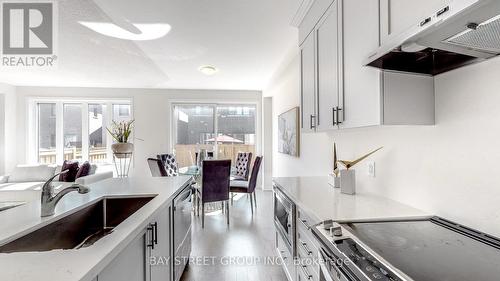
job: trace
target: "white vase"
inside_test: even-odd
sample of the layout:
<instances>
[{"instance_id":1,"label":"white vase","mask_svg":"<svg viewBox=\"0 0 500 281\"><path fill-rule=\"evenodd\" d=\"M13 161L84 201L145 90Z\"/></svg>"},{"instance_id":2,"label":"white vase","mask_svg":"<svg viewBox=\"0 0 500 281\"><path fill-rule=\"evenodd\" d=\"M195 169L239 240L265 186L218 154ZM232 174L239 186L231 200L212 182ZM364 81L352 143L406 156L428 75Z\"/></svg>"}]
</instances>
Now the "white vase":
<instances>
[{"instance_id":1,"label":"white vase","mask_svg":"<svg viewBox=\"0 0 500 281\"><path fill-rule=\"evenodd\" d=\"M340 188L340 178L339 176L335 176L335 174L329 174L328 177L328 184L335 188Z\"/></svg>"},{"instance_id":2,"label":"white vase","mask_svg":"<svg viewBox=\"0 0 500 281\"><path fill-rule=\"evenodd\" d=\"M111 147L113 152L117 158L129 158L133 152L134 150L134 145L131 143L113 143Z\"/></svg>"},{"instance_id":3,"label":"white vase","mask_svg":"<svg viewBox=\"0 0 500 281\"><path fill-rule=\"evenodd\" d=\"M341 170L340 173L340 183L341 193L352 195L354 195L356 192L355 170L352 169L348 170Z\"/></svg>"}]
</instances>

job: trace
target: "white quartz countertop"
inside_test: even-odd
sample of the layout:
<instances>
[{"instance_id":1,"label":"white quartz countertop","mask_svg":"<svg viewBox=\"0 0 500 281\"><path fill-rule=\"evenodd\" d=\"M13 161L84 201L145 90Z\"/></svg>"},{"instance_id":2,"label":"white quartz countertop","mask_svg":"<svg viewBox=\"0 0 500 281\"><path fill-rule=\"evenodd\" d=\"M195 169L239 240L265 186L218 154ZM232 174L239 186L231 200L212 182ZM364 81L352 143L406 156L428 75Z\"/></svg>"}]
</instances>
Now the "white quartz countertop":
<instances>
[{"instance_id":1,"label":"white quartz countertop","mask_svg":"<svg viewBox=\"0 0 500 281\"><path fill-rule=\"evenodd\" d=\"M161 208L167 205L190 180L188 176L153 178L152 177L136 178L109 179L90 185L91 191L85 195L72 192L64 196L57 205L54 216L44 218L40 218L40 201L36 200L27 204L0 212L0 245L4 244L42 227L98 201L105 197L134 197L156 195L153 199L115 228L112 233L104 237L89 247L76 250L55 250L43 252L0 253L0 281L23 281L27 280L54 281L91 280L142 231Z\"/></svg>"},{"instance_id":2,"label":"white quartz countertop","mask_svg":"<svg viewBox=\"0 0 500 281\"><path fill-rule=\"evenodd\" d=\"M340 192L340 188L334 188L328 184L328 177L278 177L273 179L274 184L282 191L301 209L318 221L329 219L340 221L353 220L390 219L413 217L426 217L432 215L396 201L383 197L372 194L364 193L357 193L353 195L344 194Z\"/></svg>"}]
</instances>

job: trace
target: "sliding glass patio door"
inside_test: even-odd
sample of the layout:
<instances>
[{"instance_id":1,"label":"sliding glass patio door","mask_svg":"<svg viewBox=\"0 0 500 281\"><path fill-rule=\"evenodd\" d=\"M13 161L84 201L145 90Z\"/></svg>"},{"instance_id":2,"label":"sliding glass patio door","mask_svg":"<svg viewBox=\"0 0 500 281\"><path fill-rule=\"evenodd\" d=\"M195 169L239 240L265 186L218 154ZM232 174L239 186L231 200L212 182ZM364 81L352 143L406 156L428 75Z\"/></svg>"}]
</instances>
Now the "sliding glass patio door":
<instances>
[{"instance_id":1,"label":"sliding glass patio door","mask_svg":"<svg viewBox=\"0 0 500 281\"><path fill-rule=\"evenodd\" d=\"M256 129L256 106L249 104L230 105L220 104L174 104L173 109L174 151L180 167L193 165L195 162L195 152L205 148L208 151L212 151L217 159L229 159L234 160L238 152L251 152L255 153Z\"/></svg>"}]
</instances>

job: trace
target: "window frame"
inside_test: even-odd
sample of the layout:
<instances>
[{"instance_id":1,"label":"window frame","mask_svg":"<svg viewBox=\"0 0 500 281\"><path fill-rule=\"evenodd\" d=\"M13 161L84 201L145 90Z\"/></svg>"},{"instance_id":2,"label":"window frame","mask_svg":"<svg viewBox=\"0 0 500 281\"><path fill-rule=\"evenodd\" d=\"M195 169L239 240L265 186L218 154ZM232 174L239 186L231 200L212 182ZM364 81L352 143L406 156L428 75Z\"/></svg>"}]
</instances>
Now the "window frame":
<instances>
[{"instance_id":1,"label":"window frame","mask_svg":"<svg viewBox=\"0 0 500 281\"><path fill-rule=\"evenodd\" d=\"M130 118L134 120L134 110L133 99L129 98L65 98L39 97L28 99L28 112L27 141L27 159L29 163L39 163L39 127L38 104L42 104L51 103L55 104L56 126L56 164L59 165L63 163L64 159L64 128L63 124L64 114L64 104L80 104L82 108L81 112L82 116L82 162L89 160L89 131L88 108L89 104L103 104L112 109L114 104L130 105ZM112 154L111 147L113 140L106 142L107 159L106 164L112 164ZM106 110L106 127L110 126L113 119L113 110ZM131 139L134 140L133 134Z\"/></svg>"}]
</instances>

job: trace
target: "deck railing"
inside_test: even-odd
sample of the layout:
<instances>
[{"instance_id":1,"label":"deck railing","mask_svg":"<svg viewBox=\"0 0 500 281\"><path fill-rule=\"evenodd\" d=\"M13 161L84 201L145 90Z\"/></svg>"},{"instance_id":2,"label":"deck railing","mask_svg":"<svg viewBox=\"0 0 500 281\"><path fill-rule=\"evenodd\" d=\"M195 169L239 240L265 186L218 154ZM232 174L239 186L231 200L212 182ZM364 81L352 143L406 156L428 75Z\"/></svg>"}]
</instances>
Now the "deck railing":
<instances>
[{"instance_id":1,"label":"deck railing","mask_svg":"<svg viewBox=\"0 0 500 281\"><path fill-rule=\"evenodd\" d=\"M106 162L107 158L107 151L105 147L96 147L89 150L89 162L93 163ZM55 148L50 150L39 151L39 163L50 164L56 163L56 153L57 155ZM64 160L69 160L82 159L82 150L79 148L64 148Z\"/></svg>"}]
</instances>

